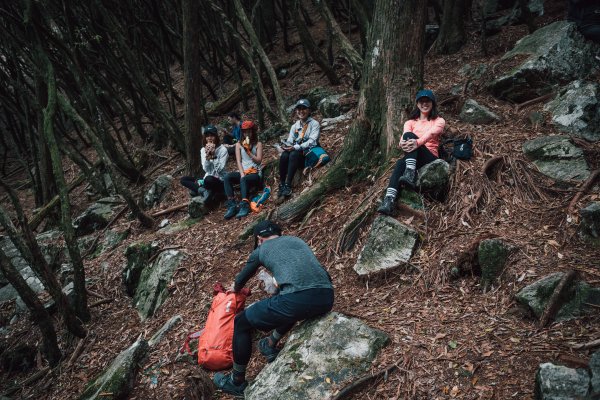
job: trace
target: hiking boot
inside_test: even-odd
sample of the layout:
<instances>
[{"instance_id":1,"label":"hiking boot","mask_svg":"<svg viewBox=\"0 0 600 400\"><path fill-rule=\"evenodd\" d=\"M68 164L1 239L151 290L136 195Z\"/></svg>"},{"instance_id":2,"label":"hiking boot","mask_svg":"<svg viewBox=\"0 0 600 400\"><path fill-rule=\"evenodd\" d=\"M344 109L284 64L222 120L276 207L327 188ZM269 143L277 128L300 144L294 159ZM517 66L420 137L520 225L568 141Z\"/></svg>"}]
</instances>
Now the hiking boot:
<instances>
[{"instance_id":1,"label":"hiking boot","mask_svg":"<svg viewBox=\"0 0 600 400\"><path fill-rule=\"evenodd\" d=\"M291 185L287 184L284 184L282 192L282 196L287 197L291 196L292 192L292 190Z\"/></svg>"},{"instance_id":2,"label":"hiking boot","mask_svg":"<svg viewBox=\"0 0 600 400\"><path fill-rule=\"evenodd\" d=\"M247 216L249 214L250 210L250 205L248 201L247 200L243 200L240 202L239 209L239 210L236 216L237 219L240 219Z\"/></svg>"},{"instance_id":3,"label":"hiking boot","mask_svg":"<svg viewBox=\"0 0 600 400\"><path fill-rule=\"evenodd\" d=\"M237 386L233 380L233 374L225 374L221 372L216 372L213 378L213 382L217 388L236 397L244 398L244 391L249 384L245 381Z\"/></svg>"},{"instance_id":4,"label":"hiking boot","mask_svg":"<svg viewBox=\"0 0 600 400\"><path fill-rule=\"evenodd\" d=\"M400 177L399 181L400 183L404 183L411 188L415 188L417 179L417 173L416 169L408 168L406 168L403 175Z\"/></svg>"},{"instance_id":5,"label":"hiking boot","mask_svg":"<svg viewBox=\"0 0 600 400\"><path fill-rule=\"evenodd\" d=\"M285 185L280 183L278 189L278 196L277 194L278 198L279 198L283 197L283 193Z\"/></svg>"},{"instance_id":6,"label":"hiking boot","mask_svg":"<svg viewBox=\"0 0 600 400\"><path fill-rule=\"evenodd\" d=\"M189 190L189 194L192 198L195 197L199 196L198 192L191 190Z\"/></svg>"},{"instance_id":7,"label":"hiking boot","mask_svg":"<svg viewBox=\"0 0 600 400\"><path fill-rule=\"evenodd\" d=\"M394 202L395 198L391 196L385 196L380 206L377 210L377 212L378 212L385 215L392 215L392 214L394 210Z\"/></svg>"},{"instance_id":8,"label":"hiking boot","mask_svg":"<svg viewBox=\"0 0 600 400\"><path fill-rule=\"evenodd\" d=\"M260 353L265 357L267 362L270 363L275 360L280 350L275 347L277 346L271 346L269 343L269 337L265 337L258 342L258 348Z\"/></svg>"},{"instance_id":9,"label":"hiking boot","mask_svg":"<svg viewBox=\"0 0 600 400\"><path fill-rule=\"evenodd\" d=\"M235 200L231 199L226 202L226 204L227 210L224 216L225 219L228 220L232 218L237 215L238 210L238 206Z\"/></svg>"}]
</instances>

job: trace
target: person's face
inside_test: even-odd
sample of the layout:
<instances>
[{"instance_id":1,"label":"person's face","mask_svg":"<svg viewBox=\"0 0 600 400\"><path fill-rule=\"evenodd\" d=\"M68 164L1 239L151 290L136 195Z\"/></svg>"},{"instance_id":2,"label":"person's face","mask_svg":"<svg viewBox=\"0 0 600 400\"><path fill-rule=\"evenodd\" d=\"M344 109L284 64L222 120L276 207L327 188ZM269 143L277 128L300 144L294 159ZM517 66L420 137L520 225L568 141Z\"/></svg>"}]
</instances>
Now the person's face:
<instances>
[{"instance_id":1,"label":"person's face","mask_svg":"<svg viewBox=\"0 0 600 400\"><path fill-rule=\"evenodd\" d=\"M240 121L235 118L229 116L228 119L229 123L233 125L238 125L239 122Z\"/></svg>"},{"instance_id":2,"label":"person's face","mask_svg":"<svg viewBox=\"0 0 600 400\"><path fill-rule=\"evenodd\" d=\"M309 111L307 107L300 106L296 108L296 112L299 119L303 120L303 121L307 119L309 115Z\"/></svg>"},{"instance_id":3,"label":"person's face","mask_svg":"<svg viewBox=\"0 0 600 400\"><path fill-rule=\"evenodd\" d=\"M417 100L417 106L421 113L426 115L430 113L433 105L432 100L426 97L423 97Z\"/></svg>"},{"instance_id":4,"label":"person's face","mask_svg":"<svg viewBox=\"0 0 600 400\"><path fill-rule=\"evenodd\" d=\"M243 129L242 132L243 136L246 137L250 138L252 133L252 129Z\"/></svg>"},{"instance_id":5,"label":"person's face","mask_svg":"<svg viewBox=\"0 0 600 400\"><path fill-rule=\"evenodd\" d=\"M206 139L206 144L214 144L212 145L216 144L216 138L213 136L206 136L205 141Z\"/></svg>"}]
</instances>

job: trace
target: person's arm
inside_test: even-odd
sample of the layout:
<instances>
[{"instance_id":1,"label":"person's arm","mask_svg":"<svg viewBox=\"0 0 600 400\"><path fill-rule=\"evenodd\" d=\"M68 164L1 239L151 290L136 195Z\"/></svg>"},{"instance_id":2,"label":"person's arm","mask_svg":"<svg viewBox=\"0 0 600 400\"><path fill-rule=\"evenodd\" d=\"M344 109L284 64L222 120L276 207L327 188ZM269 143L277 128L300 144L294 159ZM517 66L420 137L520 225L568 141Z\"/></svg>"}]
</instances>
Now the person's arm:
<instances>
[{"instance_id":1,"label":"person's arm","mask_svg":"<svg viewBox=\"0 0 600 400\"><path fill-rule=\"evenodd\" d=\"M239 141L235 146L236 146L236 151L235 149L236 157L236 161L238 169L238 170L240 173L240 178L245 176L244 171L242 166L241 157L242 146L241 145Z\"/></svg>"},{"instance_id":2,"label":"person's arm","mask_svg":"<svg viewBox=\"0 0 600 400\"><path fill-rule=\"evenodd\" d=\"M320 125L318 121L313 119L309 122L309 126L304 136L309 138L299 145L295 145L294 148L297 150L304 150L308 149L317 145L320 135Z\"/></svg>"},{"instance_id":3,"label":"person's arm","mask_svg":"<svg viewBox=\"0 0 600 400\"><path fill-rule=\"evenodd\" d=\"M206 149L203 147L201 150L201 164L203 169L206 173L208 176L208 172L211 168L213 163L212 160L208 160L206 156Z\"/></svg>"},{"instance_id":4,"label":"person's arm","mask_svg":"<svg viewBox=\"0 0 600 400\"><path fill-rule=\"evenodd\" d=\"M248 153L252 160L257 164L261 164L262 160L263 146L261 142L258 142L256 145L256 155L251 154L253 153Z\"/></svg>"},{"instance_id":5,"label":"person's arm","mask_svg":"<svg viewBox=\"0 0 600 400\"><path fill-rule=\"evenodd\" d=\"M221 171L223 171L225 168L228 157L228 152L226 148L222 145L216 150L216 157L214 161L213 162L213 167L215 175L219 175Z\"/></svg>"},{"instance_id":6,"label":"person's arm","mask_svg":"<svg viewBox=\"0 0 600 400\"><path fill-rule=\"evenodd\" d=\"M252 252L247 261L244 267L237 275L234 281L234 291L236 292L242 289L250 278L256 273L260 265L259 254L259 247Z\"/></svg>"},{"instance_id":7,"label":"person's arm","mask_svg":"<svg viewBox=\"0 0 600 400\"><path fill-rule=\"evenodd\" d=\"M445 125L445 120L441 117L439 117L434 120L434 123L432 127L420 137L417 140L417 146L421 146L423 145L432 139L438 137L443 133Z\"/></svg>"}]
</instances>

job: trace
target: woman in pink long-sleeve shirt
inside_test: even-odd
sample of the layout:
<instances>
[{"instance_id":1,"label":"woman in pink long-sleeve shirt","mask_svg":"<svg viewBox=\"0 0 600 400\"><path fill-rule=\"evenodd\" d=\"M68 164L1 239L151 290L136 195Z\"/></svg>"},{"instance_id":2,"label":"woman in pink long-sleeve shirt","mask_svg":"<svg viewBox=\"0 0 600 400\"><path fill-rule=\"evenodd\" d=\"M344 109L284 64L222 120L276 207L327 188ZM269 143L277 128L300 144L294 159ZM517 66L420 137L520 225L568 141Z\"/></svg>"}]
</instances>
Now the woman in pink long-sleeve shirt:
<instances>
[{"instance_id":1,"label":"woman in pink long-sleeve shirt","mask_svg":"<svg viewBox=\"0 0 600 400\"><path fill-rule=\"evenodd\" d=\"M377 211L388 216L393 213L394 203L401 184L413 188L415 187L417 178L417 169L437 159L440 138L445 126L445 120L438 115L435 97L431 90L420 90L416 96L416 107L411 114L409 120L405 122L403 133L399 146L405 153L404 157L397 162L391 177L382 204Z\"/></svg>"}]
</instances>

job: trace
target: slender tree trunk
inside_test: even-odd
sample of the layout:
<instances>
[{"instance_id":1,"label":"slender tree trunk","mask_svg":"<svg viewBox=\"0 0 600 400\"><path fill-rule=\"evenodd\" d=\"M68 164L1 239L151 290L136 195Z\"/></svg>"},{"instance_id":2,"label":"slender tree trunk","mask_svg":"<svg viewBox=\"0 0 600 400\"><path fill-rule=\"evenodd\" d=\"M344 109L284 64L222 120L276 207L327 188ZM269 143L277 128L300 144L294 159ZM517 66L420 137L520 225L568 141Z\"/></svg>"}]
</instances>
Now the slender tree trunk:
<instances>
[{"instance_id":1,"label":"slender tree trunk","mask_svg":"<svg viewBox=\"0 0 600 400\"><path fill-rule=\"evenodd\" d=\"M369 52L364 65L361 88L356 117L345 140L342 152L323 178L307 192L286 203L277 210L276 218L283 220L294 220L306 214L312 205L321 200L322 196L335 189L342 187L350 181L364 179L375 169L383 169L402 132L403 122L407 119L409 108L413 106L415 92L423 85L423 55L426 3L419 0L377 0L375 6L369 39Z\"/></svg>"},{"instance_id":2,"label":"slender tree trunk","mask_svg":"<svg viewBox=\"0 0 600 400\"><path fill-rule=\"evenodd\" d=\"M304 47L318 66L319 66L329 80L331 84L336 85L340 83L339 79L332 66L328 64L326 55L322 53L322 52L316 44L306 26L300 12L300 5L298 0L292 0L292 16L302 42Z\"/></svg>"},{"instance_id":3,"label":"slender tree trunk","mask_svg":"<svg viewBox=\"0 0 600 400\"><path fill-rule=\"evenodd\" d=\"M442 20L439 34L435 42L434 49L437 54L451 54L457 52L466 42L465 19L465 0L445 0L443 8Z\"/></svg>"},{"instance_id":4,"label":"slender tree trunk","mask_svg":"<svg viewBox=\"0 0 600 400\"><path fill-rule=\"evenodd\" d=\"M86 322L90 320L90 314L87 302L87 292L85 286L85 271L79 250L71 218L71 210L67 186L64 176L60 153L54 133L53 122L56 111L56 104L57 100L56 85L53 67L49 60L47 60L48 103L44 111L44 125L43 134L50 151L55 181L56 181L60 197L61 223L65 241L74 272L74 302L75 310L79 318Z\"/></svg>"},{"instance_id":5,"label":"slender tree trunk","mask_svg":"<svg viewBox=\"0 0 600 400\"><path fill-rule=\"evenodd\" d=\"M285 116L285 106L278 82L276 74L253 28L245 13L240 0L234 0L235 7L237 16L249 37L252 44L253 48L257 53L262 63L265 68L270 80L276 104L277 114L278 120L283 124L287 124L287 119Z\"/></svg>"},{"instance_id":6,"label":"slender tree trunk","mask_svg":"<svg viewBox=\"0 0 600 400\"><path fill-rule=\"evenodd\" d=\"M199 176L201 171L200 166L201 128L203 121L201 110L202 110L202 102L201 83L199 79L202 73L199 55L201 51L200 46L200 38L199 31L201 27L199 15L199 10L194 1L190 0L182 0L183 20L183 46L184 70L185 126L185 131L187 170L188 175L195 176Z\"/></svg>"},{"instance_id":7,"label":"slender tree trunk","mask_svg":"<svg viewBox=\"0 0 600 400\"><path fill-rule=\"evenodd\" d=\"M56 332L51 318L44 306L37 297L36 293L30 288L25 280L12 264L4 251L0 248L0 269L3 275L7 280L15 289L31 313L32 320L40 328L43 344L43 352L51 368L58 365L62 355L58 345Z\"/></svg>"}]
</instances>

